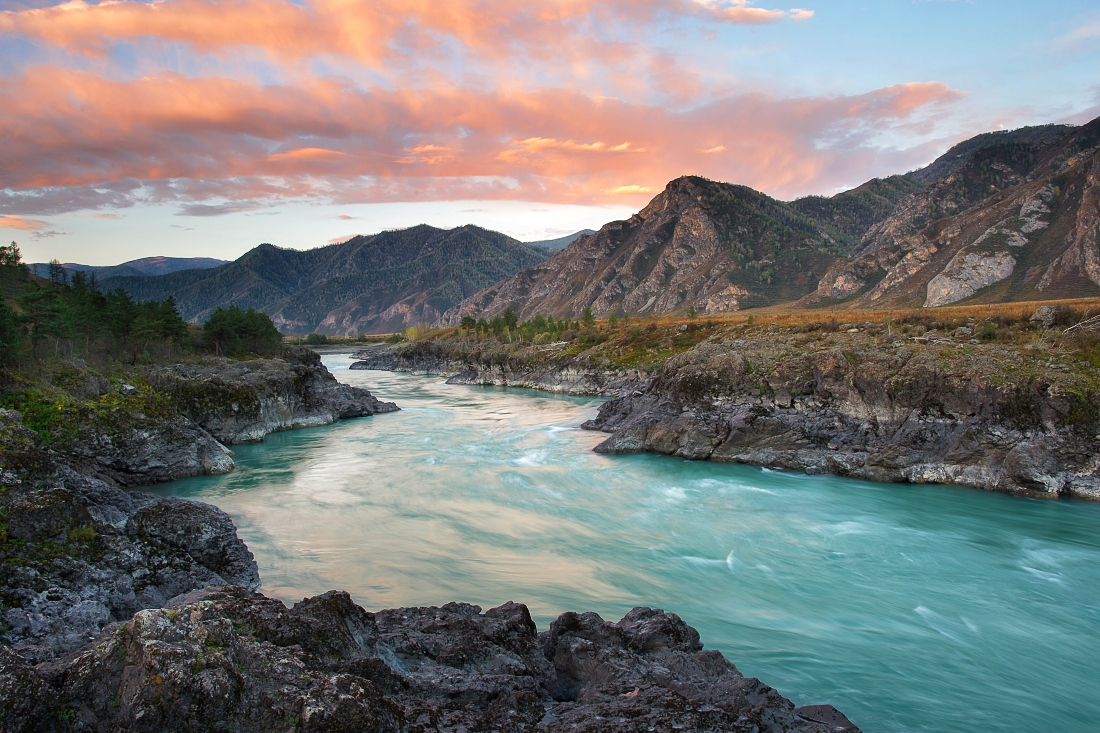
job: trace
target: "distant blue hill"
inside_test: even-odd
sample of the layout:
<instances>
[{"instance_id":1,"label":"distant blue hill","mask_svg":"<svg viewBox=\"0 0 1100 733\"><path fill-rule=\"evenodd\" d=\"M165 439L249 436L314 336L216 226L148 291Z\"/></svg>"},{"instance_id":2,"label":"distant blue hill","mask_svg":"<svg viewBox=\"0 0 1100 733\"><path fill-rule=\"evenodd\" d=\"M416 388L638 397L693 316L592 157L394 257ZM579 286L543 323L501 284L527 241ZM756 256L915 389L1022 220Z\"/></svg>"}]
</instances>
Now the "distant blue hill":
<instances>
[{"instance_id":1,"label":"distant blue hill","mask_svg":"<svg viewBox=\"0 0 1100 733\"><path fill-rule=\"evenodd\" d=\"M101 281L109 277L125 276L130 277L146 277L167 274L185 270L213 268L224 264L228 261L207 257L180 258L155 256L132 260L115 266L93 266L74 263L61 263L63 268L71 274L77 271L83 271L87 273L95 273L97 280ZM49 263L34 263L29 265L33 274L43 277L48 277Z\"/></svg>"},{"instance_id":2,"label":"distant blue hill","mask_svg":"<svg viewBox=\"0 0 1100 733\"><path fill-rule=\"evenodd\" d=\"M596 231L589 229L584 229L572 234L555 239L544 240L529 242L524 242L527 246L556 252L563 249L581 236L594 234Z\"/></svg>"}]
</instances>

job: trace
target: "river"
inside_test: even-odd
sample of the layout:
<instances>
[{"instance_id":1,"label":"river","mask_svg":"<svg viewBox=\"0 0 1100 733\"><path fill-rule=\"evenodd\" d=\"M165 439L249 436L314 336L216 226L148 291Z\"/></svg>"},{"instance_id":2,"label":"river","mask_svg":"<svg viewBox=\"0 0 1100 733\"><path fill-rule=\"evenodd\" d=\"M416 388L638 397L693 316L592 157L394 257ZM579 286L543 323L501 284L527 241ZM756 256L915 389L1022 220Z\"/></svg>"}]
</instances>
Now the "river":
<instances>
[{"instance_id":1,"label":"river","mask_svg":"<svg viewBox=\"0 0 1100 733\"><path fill-rule=\"evenodd\" d=\"M402 412L270 435L262 444L235 447L238 470L225 476L192 478L157 487L155 492L211 502L231 514L258 561L265 593L290 603L333 588L345 589L367 610L461 600L489 607L511 600L528 604L541 630L563 610L593 610L614 621L636 604L672 610L698 629L707 648L718 648L745 674L759 677L799 704L832 702L868 733L918 731L1096 731L1100 723L1100 504L1024 499L957 487L882 484L656 456L600 456L589 451L603 436L574 428L594 414L601 400L556 396L525 390L446 385L436 378L348 369L348 356L326 355L325 362L338 378L400 404Z\"/></svg>"}]
</instances>

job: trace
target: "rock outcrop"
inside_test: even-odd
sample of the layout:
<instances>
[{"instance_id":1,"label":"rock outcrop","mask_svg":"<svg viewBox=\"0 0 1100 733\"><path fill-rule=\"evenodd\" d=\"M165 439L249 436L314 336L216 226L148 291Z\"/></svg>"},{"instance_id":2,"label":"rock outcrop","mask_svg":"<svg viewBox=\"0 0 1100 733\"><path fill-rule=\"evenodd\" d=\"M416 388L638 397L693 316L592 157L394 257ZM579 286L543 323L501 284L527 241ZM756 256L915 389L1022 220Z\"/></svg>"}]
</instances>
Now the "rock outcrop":
<instances>
[{"instance_id":1,"label":"rock outcrop","mask_svg":"<svg viewBox=\"0 0 1100 733\"><path fill-rule=\"evenodd\" d=\"M150 382L160 390L172 396L180 412L225 445L261 441L266 434L283 430L332 424L338 420L394 411L398 409L394 403L378 401L368 390L339 383L323 365L317 353L307 349L289 352L284 359L263 359L248 361L217 360L196 365L175 365L149 374Z\"/></svg>"},{"instance_id":2,"label":"rock outcrop","mask_svg":"<svg viewBox=\"0 0 1100 733\"><path fill-rule=\"evenodd\" d=\"M0 560L0 642L31 662L51 659L94 638L105 625L129 619L139 609L162 606L172 596L213 583L230 583L253 588L259 585L258 569L250 552L238 538L233 523L225 513L209 505L120 489L98 478L76 472L52 451L44 448L38 435L21 425L19 413L0 410ZM6 719L0 729L9 730Z\"/></svg>"},{"instance_id":3,"label":"rock outcrop","mask_svg":"<svg viewBox=\"0 0 1100 733\"><path fill-rule=\"evenodd\" d=\"M802 334L775 326L763 332L728 333L667 360L644 384L602 405L597 417L582 427L613 433L594 450L609 453L648 451L701 460L727 461L892 482L945 483L1040 497L1072 496L1100 501L1100 405L1087 369L1074 375L1024 358L1017 349L971 339L972 329L964 325L949 335L919 329L920 337L891 336L881 326L867 324L830 333Z\"/></svg>"},{"instance_id":4,"label":"rock outcrop","mask_svg":"<svg viewBox=\"0 0 1100 733\"><path fill-rule=\"evenodd\" d=\"M260 441L267 434L280 430L329 424L344 419L398 410L394 403L379 402L368 390L341 384L326 370L315 351L289 349L282 359L234 360L209 358L194 363L135 369L125 383L114 385L90 371L75 365L52 385L55 395L46 403L40 393L16 399L16 404L27 403L35 412L51 411L59 417L45 429L52 454L77 472L122 486L147 485L189 476L226 473L235 466L226 445Z\"/></svg>"},{"instance_id":5,"label":"rock outcrop","mask_svg":"<svg viewBox=\"0 0 1100 733\"><path fill-rule=\"evenodd\" d=\"M518 387L574 395L599 395L614 394L641 378L641 373L636 370L623 369L589 359L586 355L568 351L566 342L541 344L522 344L508 345L495 342L463 342L421 341L390 347L376 347L359 352L350 368L354 370L381 370L445 376L448 384Z\"/></svg>"},{"instance_id":6,"label":"rock outcrop","mask_svg":"<svg viewBox=\"0 0 1100 733\"><path fill-rule=\"evenodd\" d=\"M128 623L110 625L95 641L61 659L35 667L0 647L0 715L6 731L72 730L101 731L230 730L245 733L278 730L323 732L452 731L708 731L858 733L858 728L829 704L799 708L757 679L745 677L717 651L703 651L697 632L672 613L637 607L614 625L591 613L562 615L540 634L525 606L510 602L487 611L462 603L368 613L354 604L346 593L335 591L301 601L292 608L241 588L209 587L169 601L166 607L138 612Z\"/></svg>"},{"instance_id":7,"label":"rock outcrop","mask_svg":"<svg viewBox=\"0 0 1100 733\"><path fill-rule=\"evenodd\" d=\"M135 372L129 382L113 387L106 379L75 367L52 384L53 395L64 386L68 389L56 404L43 402L42 391L19 398L34 410L40 434L24 426L20 411L0 409L0 639L31 662L50 658L86 642L105 625L126 620L140 609L160 607L170 597L214 583L258 587L257 566L228 516L213 506L120 489L204 473L224 473L234 466L225 444L259 440L270 431L321 424L398 409L391 403L381 403L367 391L337 383L314 352L289 353L287 359L234 362L219 360ZM44 421L43 411L60 417Z\"/></svg>"}]
</instances>

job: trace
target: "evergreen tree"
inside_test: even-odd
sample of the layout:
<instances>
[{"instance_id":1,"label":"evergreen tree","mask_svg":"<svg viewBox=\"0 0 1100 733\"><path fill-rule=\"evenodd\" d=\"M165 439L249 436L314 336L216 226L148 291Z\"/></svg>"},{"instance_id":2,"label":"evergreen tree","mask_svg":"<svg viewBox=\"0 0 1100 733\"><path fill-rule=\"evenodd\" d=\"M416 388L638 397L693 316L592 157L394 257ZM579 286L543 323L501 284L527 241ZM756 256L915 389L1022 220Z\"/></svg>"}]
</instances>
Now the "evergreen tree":
<instances>
[{"instance_id":1,"label":"evergreen tree","mask_svg":"<svg viewBox=\"0 0 1100 733\"><path fill-rule=\"evenodd\" d=\"M581 320L585 327L590 328L594 325L595 321L591 308L586 306L583 310Z\"/></svg>"},{"instance_id":2,"label":"evergreen tree","mask_svg":"<svg viewBox=\"0 0 1100 733\"><path fill-rule=\"evenodd\" d=\"M48 267L48 279L53 285L61 287L67 284L67 273L59 261L55 258L50 260Z\"/></svg>"},{"instance_id":3,"label":"evergreen tree","mask_svg":"<svg viewBox=\"0 0 1100 733\"><path fill-rule=\"evenodd\" d=\"M0 297L0 363L9 363L15 359L23 340L23 333L18 316L13 309L9 306L4 298Z\"/></svg>"},{"instance_id":4,"label":"evergreen tree","mask_svg":"<svg viewBox=\"0 0 1100 733\"><path fill-rule=\"evenodd\" d=\"M249 308L246 312L235 305L228 308L218 308L204 325L203 338L208 348L225 355L236 355L248 353L271 354L281 345L282 337L268 314Z\"/></svg>"}]
</instances>

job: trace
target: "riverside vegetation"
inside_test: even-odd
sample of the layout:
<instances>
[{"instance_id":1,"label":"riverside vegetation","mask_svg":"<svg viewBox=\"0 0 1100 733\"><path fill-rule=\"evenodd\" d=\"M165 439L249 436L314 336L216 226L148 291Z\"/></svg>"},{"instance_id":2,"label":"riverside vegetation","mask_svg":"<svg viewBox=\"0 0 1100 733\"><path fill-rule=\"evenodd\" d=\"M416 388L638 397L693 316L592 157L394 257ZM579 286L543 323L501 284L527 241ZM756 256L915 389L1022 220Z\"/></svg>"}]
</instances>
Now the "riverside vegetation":
<instances>
[{"instance_id":1,"label":"riverside vegetation","mask_svg":"<svg viewBox=\"0 0 1100 733\"><path fill-rule=\"evenodd\" d=\"M798 708L762 682L742 675L716 651L703 651L696 632L671 613L639 607L614 625L593 614L566 613L539 634L525 605L510 603L487 611L462 603L368 613L336 590L288 607L254 592L260 582L256 562L225 512L203 503L154 496L128 487L233 468L229 444L260 440L267 432L397 409L361 389L338 384L311 350L283 350L266 315L230 308L215 312L201 332L183 324L171 301L138 305L122 293L100 294L92 281L37 282L8 250L4 280L30 292L0 306L5 331L0 450L0 731L111 731L232 730L236 731L627 730L859 731L831 705Z\"/></svg>"}]
</instances>

